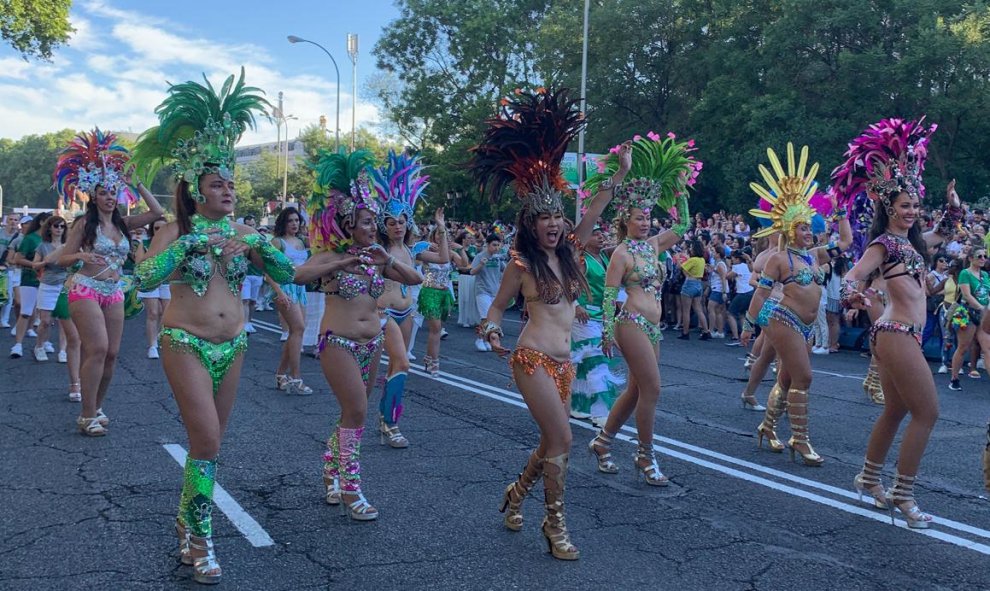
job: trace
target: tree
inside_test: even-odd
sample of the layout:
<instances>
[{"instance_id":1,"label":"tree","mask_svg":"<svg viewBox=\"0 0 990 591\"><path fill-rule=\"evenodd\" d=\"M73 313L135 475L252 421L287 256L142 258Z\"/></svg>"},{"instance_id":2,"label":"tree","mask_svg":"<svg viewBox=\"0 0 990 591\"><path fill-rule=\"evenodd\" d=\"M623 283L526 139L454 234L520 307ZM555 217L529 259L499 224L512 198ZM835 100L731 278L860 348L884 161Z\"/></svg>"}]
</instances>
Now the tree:
<instances>
[{"instance_id":1,"label":"tree","mask_svg":"<svg viewBox=\"0 0 990 591\"><path fill-rule=\"evenodd\" d=\"M72 0L0 0L0 37L9 44L26 59L32 56L45 60L50 60L54 49L68 41L70 35L74 30L69 23L69 11Z\"/></svg>"},{"instance_id":2,"label":"tree","mask_svg":"<svg viewBox=\"0 0 990 591\"><path fill-rule=\"evenodd\" d=\"M4 201L11 206L21 206L53 208L57 205L57 195L53 188L53 174L59 151L76 135L76 131L66 129L58 132L41 135L28 135L15 142L8 140L0 140L0 183L4 188Z\"/></svg>"}]
</instances>

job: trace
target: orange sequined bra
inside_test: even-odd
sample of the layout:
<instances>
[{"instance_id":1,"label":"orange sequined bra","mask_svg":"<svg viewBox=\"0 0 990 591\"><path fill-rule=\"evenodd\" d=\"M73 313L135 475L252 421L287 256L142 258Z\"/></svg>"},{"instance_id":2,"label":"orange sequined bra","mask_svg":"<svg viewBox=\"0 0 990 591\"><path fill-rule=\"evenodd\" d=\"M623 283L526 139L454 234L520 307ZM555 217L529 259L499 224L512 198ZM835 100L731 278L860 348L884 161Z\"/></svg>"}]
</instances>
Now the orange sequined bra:
<instances>
[{"instance_id":1,"label":"orange sequined bra","mask_svg":"<svg viewBox=\"0 0 990 591\"><path fill-rule=\"evenodd\" d=\"M553 280L543 281L536 281L538 294L536 297L525 297L525 302L540 301L548 305L554 305L559 303L565 295L565 289L560 280L555 277ZM526 272L533 274L530 262L522 255L513 249L510 253L510 257L513 263ZM566 295L568 301L572 302L577 300L581 290L580 281L573 279L567 282Z\"/></svg>"}]
</instances>

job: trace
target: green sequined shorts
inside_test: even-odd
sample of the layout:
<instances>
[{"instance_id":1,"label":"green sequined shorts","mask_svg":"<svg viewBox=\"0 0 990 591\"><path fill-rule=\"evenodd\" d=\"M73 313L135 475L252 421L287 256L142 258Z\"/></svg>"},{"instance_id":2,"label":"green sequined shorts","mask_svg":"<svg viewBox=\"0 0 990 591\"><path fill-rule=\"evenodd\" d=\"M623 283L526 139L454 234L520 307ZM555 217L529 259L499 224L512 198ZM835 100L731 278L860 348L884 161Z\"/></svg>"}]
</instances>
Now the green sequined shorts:
<instances>
[{"instance_id":1,"label":"green sequined shorts","mask_svg":"<svg viewBox=\"0 0 990 591\"><path fill-rule=\"evenodd\" d=\"M454 300L452 295L449 290L425 287L420 290L418 297L418 311L425 319L430 320L438 319L443 320L447 319L454 304Z\"/></svg>"},{"instance_id":2,"label":"green sequined shorts","mask_svg":"<svg viewBox=\"0 0 990 591\"><path fill-rule=\"evenodd\" d=\"M210 375L213 383L213 393L216 394L227 373L240 354L247 350L247 333L243 331L233 339L219 343L214 343L196 336L181 328L163 327L159 335L159 343L161 347L163 337L169 337L169 343L171 350L196 356Z\"/></svg>"}]
</instances>

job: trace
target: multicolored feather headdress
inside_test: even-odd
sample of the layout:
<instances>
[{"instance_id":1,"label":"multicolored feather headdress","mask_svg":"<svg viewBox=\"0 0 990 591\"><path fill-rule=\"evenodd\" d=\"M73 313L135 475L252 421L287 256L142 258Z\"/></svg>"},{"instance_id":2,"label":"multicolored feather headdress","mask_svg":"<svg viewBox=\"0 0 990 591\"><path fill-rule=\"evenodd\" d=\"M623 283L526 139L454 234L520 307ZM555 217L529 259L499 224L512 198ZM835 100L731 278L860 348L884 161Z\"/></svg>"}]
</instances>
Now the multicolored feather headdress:
<instances>
[{"instance_id":1,"label":"multicolored feather headdress","mask_svg":"<svg viewBox=\"0 0 990 591\"><path fill-rule=\"evenodd\" d=\"M423 166L420 158L403 154L398 155L390 149L386 164L371 170L372 186L376 194L382 213L378 221L380 230L384 231L387 219L405 216L407 223L412 224L416 204L429 182L429 176L421 176Z\"/></svg>"},{"instance_id":2,"label":"multicolored feather headdress","mask_svg":"<svg viewBox=\"0 0 990 591\"><path fill-rule=\"evenodd\" d=\"M137 173L149 184L162 165L171 164L176 179L187 181L192 196L198 201L203 200L198 188L198 179L202 174L216 173L226 180L232 180L235 161L234 147L245 130L255 127L255 114L267 115L265 108L272 106L258 93L265 94L259 88L244 86L244 67L235 86L233 75L227 77L218 94L204 74L205 85L192 81L170 86L169 95L156 109L160 124L141 134L133 151L133 163Z\"/></svg>"},{"instance_id":3,"label":"multicolored feather headdress","mask_svg":"<svg viewBox=\"0 0 990 591\"><path fill-rule=\"evenodd\" d=\"M749 186L762 200L770 204L770 210L766 211L760 207L749 210L750 214L762 220L770 220L770 225L754 233L752 237L757 238L780 232L791 242L793 238L793 227L800 223L810 223L816 212L809 204L819 185L814 180L820 166L816 162L806 171L808 156L808 147L803 145L800 155L800 161L796 163L793 144L789 142L787 146L787 168L786 173L772 147L767 149L768 158L773 169L772 173L762 164L758 167L767 187L752 181Z\"/></svg>"},{"instance_id":4,"label":"multicolored feather headdress","mask_svg":"<svg viewBox=\"0 0 990 591\"><path fill-rule=\"evenodd\" d=\"M480 184L482 193L487 193L496 200L506 186L511 186L523 203L523 208L531 215L561 212L563 208L562 198L569 185L562 175L560 164L568 145L585 125L584 117L577 107L577 101L568 99L568 89L550 90L539 88L535 94L516 89L514 97L502 99L502 113L486 122L488 127L480 144L471 149L473 155L469 168Z\"/></svg>"},{"instance_id":5,"label":"multicolored feather headdress","mask_svg":"<svg viewBox=\"0 0 990 591\"><path fill-rule=\"evenodd\" d=\"M138 199L122 178L123 171L127 168L130 154L126 148L117 142L116 135L97 128L90 132L77 135L60 153L53 176L55 188L63 201L67 203L75 199L77 192L89 195L97 185L102 186L122 203L134 203Z\"/></svg>"},{"instance_id":6,"label":"multicolored feather headdress","mask_svg":"<svg viewBox=\"0 0 990 591\"><path fill-rule=\"evenodd\" d=\"M890 199L903 191L922 200L925 190L922 179L930 136L937 129L937 125L923 126L924 117L914 122L895 118L885 119L871 125L859 136L851 142L845 155L847 160L832 172L833 190L836 194L840 205L850 207L859 193L866 192L870 199L882 201L885 207L890 207Z\"/></svg>"},{"instance_id":7,"label":"multicolored feather headdress","mask_svg":"<svg viewBox=\"0 0 990 591\"><path fill-rule=\"evenodd\" d=\"M663 138L651 131L644 137L637 135L632 139L632 166L623 184L615 188L614 202L619 218L627 218L635 210L651 210L655 203L666 211L674 207L678 196L687 194L688 190L695 185L703 163L689 154L695 150L693 140L679 142L672 132ZM598 172L589 178L584 187L584 194L595 195L602 183L613 176L619 169L619 152L621 144L612 148L608 156L600 163Z\"/></svg>"},{"instance_id":8,"label":"multicolored feather headdress","mask_svg":"<svg viewBox=\"0 0 990 591\"><path fill-rule=\"evenodd\" d=\"M314 167L316 174L313 194L308 202L307 209L311 222L309 226L310 246L313 252L334 251L344 251L352 242L343 229L345 225L355 226L357 211L367 209L376 215L380 214L380 205L371 192L369 170L374 164L374 156L367 150L358 150L348 154L342 149L337 152L322 150Z\"/></svg>"}]
</instances>

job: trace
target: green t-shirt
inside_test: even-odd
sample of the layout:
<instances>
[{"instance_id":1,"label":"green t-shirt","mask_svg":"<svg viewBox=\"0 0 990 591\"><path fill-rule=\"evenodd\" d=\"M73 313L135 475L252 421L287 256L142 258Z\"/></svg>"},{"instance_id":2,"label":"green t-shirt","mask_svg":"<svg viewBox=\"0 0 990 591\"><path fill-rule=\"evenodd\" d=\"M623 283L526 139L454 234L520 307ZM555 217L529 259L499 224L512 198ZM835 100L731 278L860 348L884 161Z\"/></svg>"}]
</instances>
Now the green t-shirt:
<instances>
[{"instance_id":1,"label":"green t-shirt","mask_svg":"<svg viewBox=\"0 0 990 591\"><path fill-rule=\"evenodd\" d=\"M39 232L34 232L24 236L18 248L18 252L28 261L33 261L36 251L42 240ZM26 267L22 267L21 286L34 287L39 287L39 280L34 270Z\"/></svg>"},{"instance_id":2,"label":"green t-shirt","mask_svg":"<svg viewBox=\"0 0 990 591\"><path fill-rule=\"evenodd\" d=\"M983 306L990 304L990 275L981 270L979 279L967 268L960 272L958 286L969 285L972 296Z\"/></svg>"}]
</instances>

